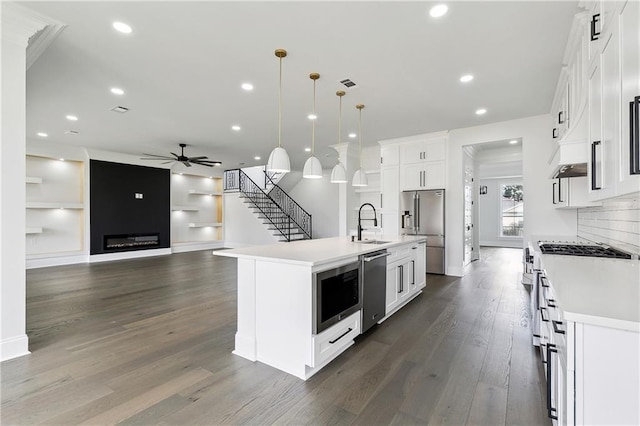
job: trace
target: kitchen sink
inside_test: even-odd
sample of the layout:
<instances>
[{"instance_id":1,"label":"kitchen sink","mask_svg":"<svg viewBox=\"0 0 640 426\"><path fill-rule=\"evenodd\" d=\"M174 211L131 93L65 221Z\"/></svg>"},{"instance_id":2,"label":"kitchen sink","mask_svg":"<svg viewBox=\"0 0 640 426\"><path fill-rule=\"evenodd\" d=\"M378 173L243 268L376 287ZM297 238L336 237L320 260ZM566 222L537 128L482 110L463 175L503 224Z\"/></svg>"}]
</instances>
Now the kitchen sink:
<instances>
[{"instance_id":1,"label":"kitchen sink","mask_svg":"<svg viewBox=\"0 0 640 426\"><path fill-rule=\"evenodd\" d=\"M359 241L359 243L364 244L386 244L390 242L390 241L372 240L361 240L363 241Z\"/></svg>"}]
</instances>

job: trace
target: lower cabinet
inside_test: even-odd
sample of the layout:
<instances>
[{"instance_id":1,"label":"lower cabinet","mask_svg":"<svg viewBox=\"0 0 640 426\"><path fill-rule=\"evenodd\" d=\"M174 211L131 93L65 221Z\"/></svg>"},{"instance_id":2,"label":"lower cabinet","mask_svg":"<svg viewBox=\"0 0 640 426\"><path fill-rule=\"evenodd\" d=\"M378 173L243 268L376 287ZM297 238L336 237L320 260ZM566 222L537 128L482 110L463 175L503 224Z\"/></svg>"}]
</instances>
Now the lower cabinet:
<instances>
[{"instance_id":1,"label":"lower cabinet","mask_svg":"<svg viewBox=\"0 0 640 426\"><path fill-rule=\"evenodd\" d=\"M393 253L388 257L386 285L386 308L385 313L387 317L394 312L411 299L426 285L426 242L410 244L394 251L393 249L388 250Z\"/></svg>"},{"instance_id":2,"label":"lower cabinet","mask_svg":"<svg viewBox=\"0 0 640 426\"><path fill-rule=\"evenodd\" d=\"M353 344L353 339L360 334L361 328L360 318L362 313L358 311L343 320L320 333L312 337L313 350L311 367L317 367L323 365L345 349Z\"/></svg>"}]
</instances>

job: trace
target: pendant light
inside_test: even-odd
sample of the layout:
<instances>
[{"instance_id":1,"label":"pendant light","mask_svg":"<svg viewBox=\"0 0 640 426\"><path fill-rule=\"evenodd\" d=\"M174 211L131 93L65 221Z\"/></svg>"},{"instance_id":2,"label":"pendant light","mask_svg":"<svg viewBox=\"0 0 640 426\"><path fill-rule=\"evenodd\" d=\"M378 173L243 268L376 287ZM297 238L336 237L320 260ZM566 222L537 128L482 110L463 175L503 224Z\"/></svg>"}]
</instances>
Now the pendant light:
<instances>
[{"instance_id":1,"label":"pendant light","mask_svg":"<svg viewBox=\"0 0 640 426\"><path fill-rule=\"evenodd\" d=\"M362 114L362 110L365 106L363 104L355 105L359 112L358 133L359 155L359 168L354 174L352 181L352 186L357 187L363 187L368 185L367 176L362 170L362 141L361 143L362 135L362 120L361 118Z\"/></svg>"},{"instance_id":2,"label":"pendant light","mask_svg":"<svg viewBox=\"0 0 640 426\"><path fill-rule=\"evenodd\" d=\"M343 164L341 163L338 157L338 162L333 168L331 174L331 183L347 183L346 170ZM346 93L343 91L337 91L336 94L339 98L339 107L338 130L338 146L340 149L341 143L341 128L342 106L342 98Z\"/></svg>"},{"instance_id":3,"label":"pendant light","mask_svg":"<svg viewBox=\"0 0 640 426\"><path fill-rule=\"evenodd\" d=\"M312 179L318 179L322 178L322 166L319 160L314 156L315 148L315 128L316 118L312 119L312 140L311 155L304 164L303 173L303 178ZM313 109L312 113L314 117L316 117L316 82L321 76L317 73L312 73L308 76L313 80Z\"/></svg>"},{"instance_id":4,"label":"pendant light","mask_svg":"<svg viewBox=\"0 0 640 426\"><path fill-rule=\"evenodd\" d=\"M281 147L282 119L282 59L288 55L285 49L277 49L275 52L275 56L279 58L279 82L278 125L278 146L270 154L267 165L267 171L274 172L286 173L290 172L290 162L289 157L285 149Z\"/></svg>"}]
</instances>

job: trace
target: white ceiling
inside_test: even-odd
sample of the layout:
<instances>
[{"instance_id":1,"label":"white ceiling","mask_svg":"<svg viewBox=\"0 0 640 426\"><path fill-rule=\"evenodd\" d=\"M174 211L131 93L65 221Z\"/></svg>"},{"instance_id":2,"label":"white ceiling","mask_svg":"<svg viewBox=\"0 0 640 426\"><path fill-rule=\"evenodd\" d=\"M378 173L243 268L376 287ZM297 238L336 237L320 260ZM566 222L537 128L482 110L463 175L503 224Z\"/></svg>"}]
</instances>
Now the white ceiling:
<instances>
[{"instance_id":1,"label":"white ceiling","mask_svg":"<svg viewBox=\"0 0 640 426\"><path fill-rule=\"evenodd\" d=\"M371 146L380 140L548 113L561 67L562 56L577 3L561 1L473 2L449 2L449 13L437 21L427 14L433 2L28 2L23 5L69 25L31 67L27 75L27 135L37 140L36 132L46 132L50 141L133 154L176 152L178 142L188 143L187 155L206 155L222 162L224 168L265 163L270 152L277 144L278 59L273 55L276 48L286 48L289 56L283 60L283 145L291 155L292 169L301 169L311 142L311 122L305 117L311 112L313 84L308 73L318 72L317 97L316 153L326 169L335 165L335 152L327 146L337 143L338 81L348 77L359 85L348 91L343 101L343 143L348 133L357 130L356 103L363 103L363 146ZM118 19L134 27L132 35L117 34L110 24ZM457 81L464 73L472 73L476 79L466 85ZM108 111L117 104L131 109L126 115ZM122 87L127 93L118 97L108 91L112 87ZM256 89L245 93L239 85L250 81ZM67 113L79 116L77 123L64 119ZM474 110L483 107L489 111L483 116L476 116ZM76 136L63 134L70 129L81 132ZM240 132L231 131L232 124L243 126Z\"/></svg>"}]
</instances>

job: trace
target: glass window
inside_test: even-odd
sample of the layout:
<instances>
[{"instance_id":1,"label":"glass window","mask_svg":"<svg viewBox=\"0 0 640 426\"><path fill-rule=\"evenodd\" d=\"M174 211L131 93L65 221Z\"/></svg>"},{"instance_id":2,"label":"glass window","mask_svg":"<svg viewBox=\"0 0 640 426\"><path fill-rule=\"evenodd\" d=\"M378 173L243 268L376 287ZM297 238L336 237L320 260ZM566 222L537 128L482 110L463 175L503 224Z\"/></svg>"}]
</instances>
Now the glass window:
<instances>
[{"instance_id":1,"label":"glass window","mask_svg":"<svg viewBox=\"0 0 640 426\"><path fill-rule=\"evenodd\" d=\"M522 237L524 221L523 212L523 186L520 184L502 184L501 187L501 236L506 237Z\"/></svg>"}]
</instances>

